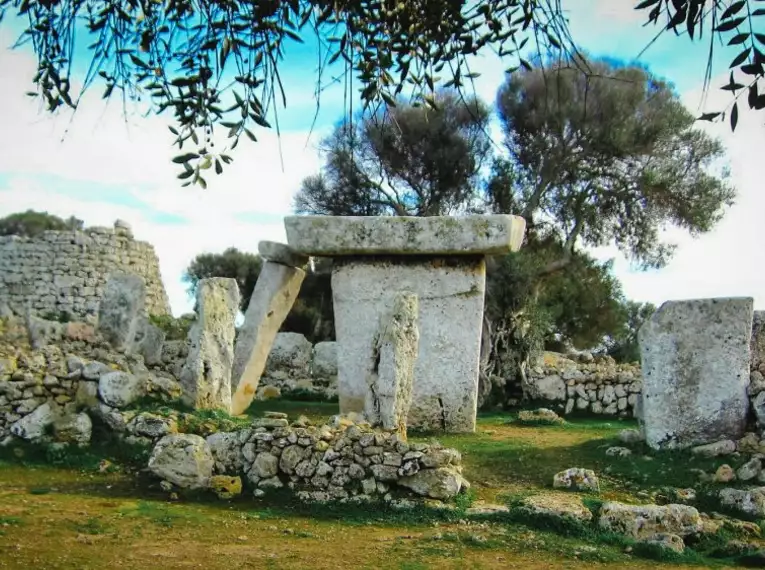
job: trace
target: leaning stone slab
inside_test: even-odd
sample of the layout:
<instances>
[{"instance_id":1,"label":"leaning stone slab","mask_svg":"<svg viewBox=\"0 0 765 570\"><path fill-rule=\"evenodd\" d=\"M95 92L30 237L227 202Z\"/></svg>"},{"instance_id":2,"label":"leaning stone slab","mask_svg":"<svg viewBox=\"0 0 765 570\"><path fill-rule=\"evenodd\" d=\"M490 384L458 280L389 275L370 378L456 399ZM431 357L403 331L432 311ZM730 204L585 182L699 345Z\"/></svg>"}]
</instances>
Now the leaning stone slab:
<instances>
[{"instance_id":1,"label":"leaning stone slab","mask_svg":"<svg viewBox=\"0 0 765 570\"><path fill-rule=\"evenodd\" d=\"M744 434L749 404L747 389L749 382L750 345L753 317L753 298L718 298L668 302L663 304L639 330L643 380L642 407L642 424L648 445L655 449L680 449L727 439L739 439Z\"/></svg>"},{"instance_id":2,"label":"leaning stone slab","mask_svg":"<svg viewBox=\"0 0 765 570\"><path fill-rule=\"evenodd\" d=\"M507 215L474 215L458 217L392 217L290 216L285 218L285 227L289 246L299 254L319 256L370 255L480 255L500 254L516 251L520 248L525 230L525 221L522 217Z\"/></svg>"},{"instance_id":3,"label":"leaning stone slab","mask_svg":"<svg viewBox=\"0 0 765 570\"><path fill-rule=\"evenodd\" d=\"M259 381L265 367L275 337L296 299L305 276L303 269L266 261L263 265L250 300L235 348L232 382L236 389L232 401L231 414L236 415L243 413L251 403L256 393Z\"/></svg>"},{"instance_id":4,"label":"leaning stone slab","mask_svg":"<svg viewBox=\"0 0 765 570\"><path fill-rule=\"evenodd\" d=\"M115 348L119 350L127 350L131 348L140 324L140 320L145 311L146 289L144 280L139 275L125 274L117 274L110 277L106 284L104 293L99 307L97 331Z\"/></svg>"},{"instance_id":5,"label":"leaning stone slab","mask_svg":"<svg viewBox=\"0 0 765 570\"><path fill-rule=\"evenodd\" d=\"M282 264L290 267L303 268L308 264L309 257L298 253L288 246L280 243L268 241L260 241L258 244L258 250L261 257L269 261Z\"/></svg>"},{"instance_id":6,"label":"leaning stone slab","mask_svg":"<svg viewBox=\"0 0 765 570\"><path fill-rule=\"evenodd\" d=\"M408 292L401 292L394 297L392 311L381 321L381 329L376 342L375 364L368 380L364 414L372 426L379 426L387 430L394 430L406 440L407 415L411 404L414 377L414 368L418 353L419 333L417 325L418 319L418 299L416 295Z\"/></svg>"},{"instance_id":7,"label":"leaning stone slab","mask_svg":"<svg viewBox=\"0 0 765 570\"><path fill-rule=\"evenodd\" d=\"M228 411L231 405L231 375L234 356L235 320L239 305L239 290L235 280L227 278L210 278L199 281L197 296L198 318L189 332L189 353L180 375L183 402L197 409L222 409Z\"/></svg>"},{"instance_id":8,"label":"leaning stone slab","mask_svg":"<svg viewBox=\"0 0 765 570\"><path fill-rule=\"evenodd\" d=\"M368 387L367 380L375 367L375 343L381 317L389 312L399 291L409 291L419 298L418 328L420 336L411 406L408 415L408 428L454 432L474 432L477 405L479 362L485 283L485 262L483 256L461 256L448 258L407 258L335 259L332 276L332 285L337 347L339 404L341 414L364 411Z\"/></svg>"}]
</instances>

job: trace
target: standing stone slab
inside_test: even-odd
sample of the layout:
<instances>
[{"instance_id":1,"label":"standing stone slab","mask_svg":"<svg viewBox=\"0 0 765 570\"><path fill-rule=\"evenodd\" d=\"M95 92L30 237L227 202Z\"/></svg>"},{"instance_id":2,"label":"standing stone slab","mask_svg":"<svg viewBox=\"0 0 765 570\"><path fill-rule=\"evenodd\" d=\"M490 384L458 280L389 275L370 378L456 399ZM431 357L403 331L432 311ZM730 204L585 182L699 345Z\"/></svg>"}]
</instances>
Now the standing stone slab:
<instances>
[{"instance_id":1,"label":"standing stone slab","mask_svg":"<svg viewBox=\"0 0 765 570\"><path fill-rule=\"evenodd\" d=\"M758 370L765 367L765 311L754 311L751 345L751 370Z\"/></svg>"},{"instance_id":2,"label":"standing stone slab","mask_svg":"<svg viewBox=\"0 0 765 570\"><path fill-rule=\"evenodd\" d=\"M227 278L210 278L199 281L197 296L198 318L189 332L189 353L180 375L183 402L197 409L221 409L229 411L231 404L231 374L234 356L235 320L239 305L239 290L235 280Z\"/></svg>"},{"instance_id":3,"label":"standing stone slab","mask_svg":"<svg viewBox=\"0 0 765 570\"><path fill-rule=\"evenodd\" d=\"M719 298L668 302L663 304L641 328L639 334L643 375L642 422L647 444L655 449L679 449L725 439L738 439L744 434L748 408L747 387L749 383L750 340L753 318L753 298Z\"/></svg>"},{"instance_id":4,"label":"standing stone slab","mask_svg":"<svg viewBox=\"0 0 765 570\"><path fill-rule=\"evenodd\" d=\"M305 255L328 256L369 255L450 255L503 254L520 249L525 229L525 221L522 217L507 215L476 215L455 217L418 217L290 216L285 218L285 227L289 246L295 251Z\"/></svg>"},{"instance_id":5,"label":"standing stone slab","mask_svg":"<svg viewBox=\"0 0 765 570\"><path fill-rule=\"evenodd\" d=\"M236 346L232 379L236 391L233 397L231 413L235 415L243 413L253 400L270 351L275 337L296 299L306 273L301 269L267 261L263 265L245 315L245 321L240 331Z\"/></svg>"},{"instance_id":6,"label":"standing stone slab","mask_svg":"<svg viewBox=\"0 0 765 570\"><path fill-rule=\"evenodd\" d=\"M145 312L146 288L144 280L139 275L123 274L117 274L110 277L106 284L99 308L97 331L103 336L106 341L119 350L129 350L132 346L142 318Z\"/></svg>"},{"instance_id":7,"label":"standing stone slab","mask_svg":"<svg viewBox=\"0 0 765 570\"><path fill-rule=\"evenodd\" d=\"M414 368L417 357L419 340L418 321L418 299L416 295L408 292L400 292L394 297L392 310L383 319L380 324L380 330L376 341L373 370L369 377L364 412L365 416L373 426L379 426L387 430L394 430L406 440L407 417L411 403L414 380Z\"/></svg>"},{"instance_id":8,"label":"standing stone slab","mask_svg":"<svg viewBox=\"0 0 765 570\"><path fill-rule=\"evenodd\" d=\"M390 311L397 293L407 291L417 295L419 302L418 325L420 335L411 407L408 416L408 427L456 432L469 432L475 429L480 348L485 284L485 264L483 256L460 256L451 258L399 258L336 259L332 275L332 283L338 363L338 389L341 413L363 412L368 389L367 379L374 370L375 343L381 316Z\"/></svg>"}]
</instances>

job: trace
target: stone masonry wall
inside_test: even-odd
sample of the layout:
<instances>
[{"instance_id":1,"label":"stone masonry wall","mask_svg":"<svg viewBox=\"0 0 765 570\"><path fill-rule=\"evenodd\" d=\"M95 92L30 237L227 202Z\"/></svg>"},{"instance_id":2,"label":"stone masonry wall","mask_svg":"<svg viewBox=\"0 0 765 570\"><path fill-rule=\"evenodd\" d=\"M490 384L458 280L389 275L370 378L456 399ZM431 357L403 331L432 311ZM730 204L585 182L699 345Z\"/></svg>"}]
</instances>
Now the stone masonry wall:
<instances>
[{"instance_id":1,"label":"stone masonry wall","mask_svg":"<svg viewBox=\"0 0 765 570\"><path fill-rule=\"evenodd\" d=\"M611 359L607 357L587 362L576 362L556 353L546 352L541 362L530 371L528 380L523 388L525 397L561 409L567 414L575 411L598 414L633 417L642 387L641 371L639 364L617 364Z\"/></svg>"},{"instance_id":2,"label":"stone masonry wall","mask_svg":"<svg viewBox=\"0 0 765 570\"><path fill-rule=\"evenodd\" d=\"M146 242L135 241L129 228L124 222L116 222L114 228L91 227L81 231L49 231L36 238L13 236L0 236L0 306L7 305L14 314L23 315L29 307L34 314L65 313L80 319L96 316L105 284L111 273L130 273L138 275L145 280L147 289L146 307L149 313L160 315L170 314L169 302L160 275L158 259L152 246Z\"/></svg>"}]
</instances>

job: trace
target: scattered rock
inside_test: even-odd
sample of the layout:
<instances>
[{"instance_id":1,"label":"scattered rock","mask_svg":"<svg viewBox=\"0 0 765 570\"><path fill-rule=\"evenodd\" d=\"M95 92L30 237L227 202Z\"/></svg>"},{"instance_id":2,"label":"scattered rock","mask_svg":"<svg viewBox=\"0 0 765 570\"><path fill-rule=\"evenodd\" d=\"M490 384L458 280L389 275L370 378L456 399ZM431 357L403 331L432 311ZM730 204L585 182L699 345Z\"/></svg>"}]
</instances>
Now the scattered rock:
<instances>
[{"instance_id":1,"label":"scattered rock","mask_svg":"<svg viewBox=\"0 0 765 570\"><path fill-rule=\"evenodd\" d=\"M464 488L468 487L466 480L457 472L449 468L439 468L422 470L415 474L398 480L398 484L410 489L420 495L443 500L450 499L454 497Z\"/></svg>"},{"instance_id":2,"label":"scattered rock","mask_svg":"<svg viewBox=\"0 0 765 570\"><path fill-rule=\"evenodd\" d=\"M736 451L736 444L734 441L726 439L692 448L691 453L702 457L709 458L731 454Z\"/></svg>"},{"instance_id":3,"label":"scattered rock","mask_svg":"<svg viewBox=\"0 0 765 570\"><path fill-rule=\"evenodd\" d=\"M684 552L685 548L685 545L682 538L676 534L668 533L659 533L643 539L643 542L659 546L665 549L680 553Z\"/></svg>"},{"instance_id":4,"label":"scattered rock","mask_svg":"<svg viewBox=\"0 0 765 570\"><path fill-rule=\"evenodd\" d=\"M526 509L534 513L559 516L572 518L579 521L586 522L590 521L593 517L592 513L582 502L579 496L573 495L566 493L545 493L524 498L522 508Z\"/></svg>"},{"instance_id":5,"label":"scattered rock","mask_svg":"<svg viewBox=\"0 0 765 570\"><path fill-rule=\"evenodd\" d=\"M626 444L635 444L644 441L644 438L638 429L625 429L620 431L617 437L621 443Z\"/></svg>"},{"instance_id":6,"label":"scattered rock","mask_svg":"<svg viewBox=\"0 0 765 570\"><path fill-rule=\"evenodd\" d=\"M632 451L628 448L615 446L616 447L611 447L606 450L606 455L612 457L626 457L631 455Z\"/></svg>"},{"instance_id":7,"label":"scattered rock","mask_svg":"<svg viewBox=\"0 0 765 570\"><path fill-rule=\"evenodd\" d=\"M736 479L743 481L747 481L753 479L759 475L762 470L762 464L760 459L755 457L750 460L740 467L736 472Z\"/></svg>"},{"instance_id":8,"label":"scattered rock","mask_svg":"<svg viewBox=\"0 0 765 570\"><path fill-rule=\"evenodd\" d=\"M60 442L75 444L82 446L86 445L90 443L92 431L92 422L87 413L67 413L56 417L53 424L55 439Z\"/></svg>"},{"instance_id":9,"label":"scattered rock","mask_svg":"<svg viewBox=\"0 0 765 570\"><path fill-rule=\"evenodd\" d=\"M725 483L730 482L736 479L736 474L732 467L726 464L722 464L716 471L713 477L713 481L719 483Z\"/></svg>"},{"instance_id":10,"label":"scattered rock","mask_svg":"<svg viewBox=\"0 0 765 570\"><path fill-rule=\"evenodd\" d=\"M140 379L130 373L122 371L113 371L102 375L99 380L98 391L101 400L107 405L116 408L123 408L128 406L141 396L143 392L143 385Z\"/></svg>"},{"instance_id":11,"label":"scattered rock","mask_svg":"<svg viewBox=\"0 0 765 570\"><path fill-rule=\"evenodd\" d=\"M672 504L662 506L654 505L628 505L616 502L606 502L601 508L598 521L599 527L603 530L620 534L639 540L645 540L658 534L674 534L683 537L700 532L703 527L700 515L697 509L688 505Z\"/></svg>"},{"instance_id":12,"label":"scattered rock","mask_svg":"<svg viewBox=\"0 0 765 570\"><path fill-rule=\"evenodd\" d=\"M210 478L210 489L221 499L230 499L241 494L242 492L242 482L240 477L236 476L217 475Z\"/></svg>"},{"instance_id":13,"label":"scattered rock","mask_svg":"<svg viewBox=\"0 0 765 570\"><path fill-rule=\"evenodd\" d=\"M747 490L734 489L730 488L722 489L719 493L719 497L722 505L726 506L752 516L761 517L765 516L765 487L759 487Z\"/></svg>"},{"instance_id":14,"label":"scattered rock","mask_svg":"<svg viewBox=\"0 0 765 570\"><path fill-rule=\"evenodd\" d=\"M518 413L518 419L520 423L534 424L560 425L565 423L565 420L552 410L545 408L539 408L533 411L525 410Z\"/></svg>"},{"instance_id":15,"label":"scattered rock","mask_svg":"<svg viewBox=\"0 0 765 570\"><path fill-rule=\"evenodd\" d=\"M558 473L554 476L553 485L554 488L565 488L573 490L586 491L592 491L599 492L599 481L594 471L582 468L573 467Z\"/></svg>"},{"instance_id":16,"label":"scattered rock","mask_svg":"<svg viewBox=\"0 0 765 570\"><path fill-rule=\"evenodd\" d=\"M48 427L52 425L55 419L55 411L49 403L44 403L29 414L23 417L10 426L10 433L15 436L28 441L37 441L42 439L46 434Z\"/></svg>"}]
</instances>

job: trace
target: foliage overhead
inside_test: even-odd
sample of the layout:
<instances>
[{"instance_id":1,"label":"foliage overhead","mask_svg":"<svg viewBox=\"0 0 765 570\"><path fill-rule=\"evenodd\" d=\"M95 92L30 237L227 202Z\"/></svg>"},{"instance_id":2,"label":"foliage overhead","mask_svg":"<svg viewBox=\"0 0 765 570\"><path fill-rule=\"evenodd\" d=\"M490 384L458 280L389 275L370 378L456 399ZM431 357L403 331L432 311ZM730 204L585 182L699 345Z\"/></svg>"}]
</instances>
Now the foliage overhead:
<instances>
[{"instance_id":1,"label":"foliage overhead","mask_svg":"<svg viewBox=\"0 0 765 570\"><path fill-rule=\"evenodd\" d=\"M638 333L641 327L653 314L656 310L655 305L648 303L640 303L632 301L628 301L624 306L626 317L622 326L606 343L606 352L618 361L623 362L640 362L640 352L638 340Z\"/></svg>"},{"instance_id":2,"label":"foliage overhead","mask_svg":"<svg viewBox=\"0 0 765 570\"><path fill-rule=\"evenodd\" d=\"M489 158L492 144L487 133L489 109L475 97L464 102L454 90L437 93L437 109L400 103L388 112L380 112L353 123L342 121L321 145L326 162L322 173L305 179L294 201L296 212L326 215L401 215L424 216L448 215L463 212L473 201L479 182L480 169Z\"/></svg>"},{"instance_id":3,"label":"foliage overhead","mask_svg":"<svg viewBox=\"0 0 765 570\"><path fill-rule=\"evenodd\" d=\"M708 56L704 80L704 93L708 91L713 72L712 61L716 44L728 46L739 46L740 51L729 64L730 78L720 89L730 92L734 96L725 110L703 113L699 119L709 121L725 118L727 111L731 129L735 131L739 117L739 99L745 95L749 109L760 110L765 109L765 84L761 83L765 76L765 5L762 0L641 0L634 8L648 13L647 23L660 27L659 35L670 30L679 35L685 31L691 41L702 39L704 33L708 33Z\"/></svg>"},{"instance_id":4,"label":"foliage overhead","mask_svg":"<svg viewBox=\"0 0 765 570\"><path fill-rule=\"evenodd\" d=\"M527 220L529 240L552 233L562 242L564 258L550 266L551 271L567 261L578 245L601 246L614 244L643 267L658 267L667 262L673 248L660 240L660 232L668 223L684 229L693 235L709 231L732 202L735 192L726 181L727 171L719 166L725 154L722 144L694 126L694 120L669 85L640 67L587 59L581 64L598 72L593 77L578 68L554 61L545 70L537 69L510 74L498 93L497 104L505 135L506 155L495 164L493 179L487 184L487 193L495 211L513 211Z\"/></svg>"},{"instance_id":5,"label":"foliage overhead","mask_svg":"<svg viewBox=\"0 0 765 570\"><path fill-rule=\"evenodd\" d=\"M30 209L24 212L15 213L0 219L0 236L14 235L26 237L35 237L46 231L61 231L82 230L84 222L72 216L66 220L46 212L38 212Z\"/></svg>"},{"instance_id":6,"label":"foliage overhead","mask_svg":"<svg viewBox=\"0 0 765 570\"><path fill-rule=\"evenodd\" d=\"M470 72L470 57L489 50L499 54L514 69L531 67L523 57L529 39L535 39L537 53L557 52L569 57L576 52L560 0L373 0L274 0L268 3L251 0L214 0L201 4L184 0L129 0L125 2L103 2L99 0L0 0L0 21L10 13L29 22L16 45L31 42L37 59L36 92L50 112L62 107L77 108L83 93L97 81L104 85L104 99L117 92L126 100L148 97L155 112L173 111L175 124L170 129L180 152L190 139L196 147L176 156L184 185L195 183L206 188L205 169L221 173L242 134L256 141L255 127L270 128L266 115L279 104L286 106L288 100L279 75L289 43L316 37L318 54L317 97L321 92L327 67L338 61L349 93L358 90L365 109L383 104L393 106L399 95L422 96L431 107L436 86L466 88L478 74ZM635 9L646 11L648 23L659 28L657 37L669 30L679 35L684 29L692 42L708 31L709 49L704 86L708 89L715 39L742 49L731 63L730 81L721 88L734 94L728 117L734 130L738 121L738 99L745 94L750 109L765 109L765 96L757 82L763 78L765 35L760 32L765 9L757 6L762 0L638 0ZM74 77L71 67L75 53L84 49L92 55L85 78ZM212 136L216 127L225 131L231 145L216 153ZM699 117L707 121L724 116L724 112L710 112Z\"/></svg>"},{"instance_id":7,"label":"foliage overhead","mask_svg":"<svg viewBox=\"0 0 765 570\"><path fill-rule=\"evenodd\" d=\"M318 39L318 94L326 66L338 61L349 86L358 87L365 109L391 103L406 90L433 105L432 94L442 74L450 85L461 87L477 76L469 70L468 57L489 48L519 65L529 65L519 55L530 38L555 48L570 44L558 0L499 0L472 2L464 0L342 0L330 2L325 0L213 0L202 4L185 0L129 0L125 2L104 2L97 0L64 0L57 2L30 0L0 0L0 18L13 11L30 23L19 42L31 41L39 64L34 80L48 110L53 111L62 106L76 107L83 92L97 80L105 84L105 99L116 91L126 98L148 97L158 113L171 109L176 123L171 129L180 150L190 138L198 148L179 155L174 161L184 166L180 178L206 186L201 170L214 166L219 173L232 157L212 149L212 132L215 127L226 129L233 149L243 134L255 141L254 127L269 127L266 117L269 107L288 103L279 74L290 41L303 42L309 35ZM93 57L80 92L73 90L72 60L81 47L79 35L87 37L87 49Z\"/></svg>"}]
</instances>

